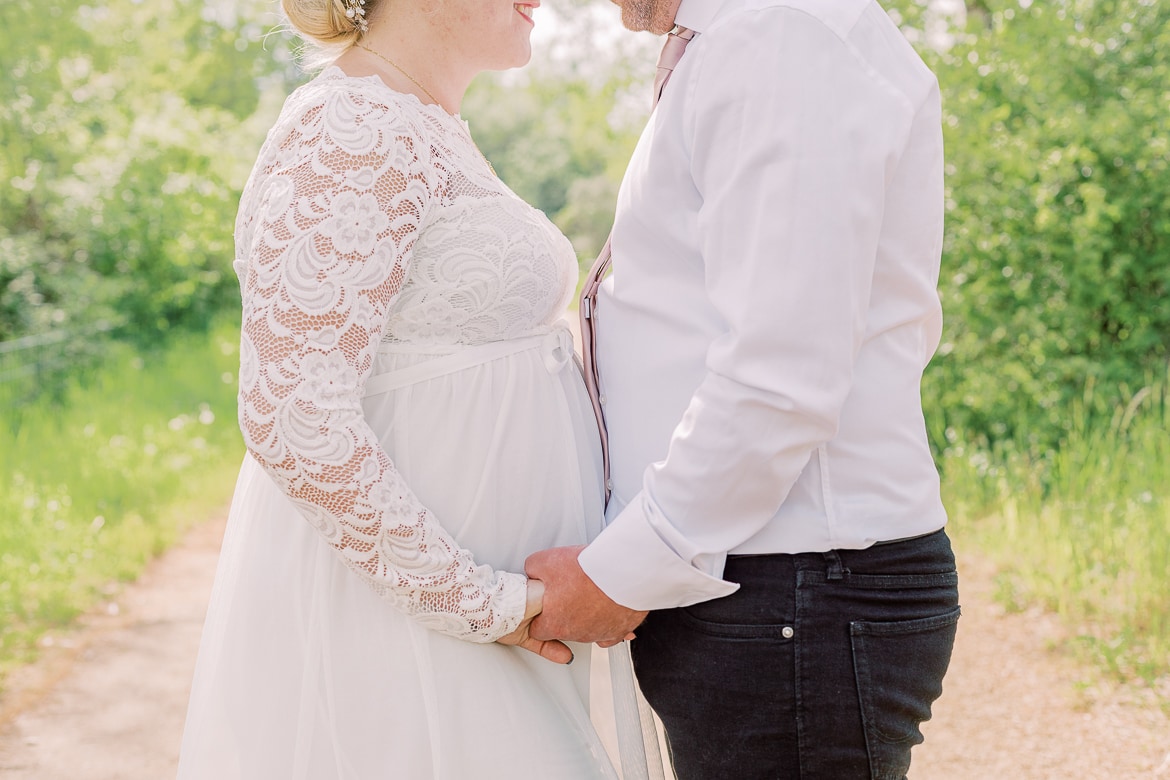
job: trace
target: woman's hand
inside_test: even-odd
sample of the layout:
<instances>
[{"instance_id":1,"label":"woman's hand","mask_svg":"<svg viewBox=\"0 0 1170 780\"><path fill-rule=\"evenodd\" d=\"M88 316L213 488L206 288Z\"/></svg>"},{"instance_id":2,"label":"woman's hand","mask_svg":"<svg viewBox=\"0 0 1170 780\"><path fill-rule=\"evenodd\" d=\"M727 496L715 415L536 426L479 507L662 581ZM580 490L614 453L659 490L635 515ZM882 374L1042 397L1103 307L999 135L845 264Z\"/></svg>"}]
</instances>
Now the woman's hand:
<instances>
[{"instance_id":1,"label":"woman's hand","mask_svg":"<svg viewBox=\"0 0 1170 780\"><path fill-rule=\"evenodd\" d=\"M530 578L527 583L526 600L526 607L522 622L515 630L497 640L501 644L521 647L555 663L568 664L572 662L574 657L570 648L558 639L544 641L533 639L528 632L533 619L541 612L544 592L544 582Z\"/></svg>"}]
</instances>

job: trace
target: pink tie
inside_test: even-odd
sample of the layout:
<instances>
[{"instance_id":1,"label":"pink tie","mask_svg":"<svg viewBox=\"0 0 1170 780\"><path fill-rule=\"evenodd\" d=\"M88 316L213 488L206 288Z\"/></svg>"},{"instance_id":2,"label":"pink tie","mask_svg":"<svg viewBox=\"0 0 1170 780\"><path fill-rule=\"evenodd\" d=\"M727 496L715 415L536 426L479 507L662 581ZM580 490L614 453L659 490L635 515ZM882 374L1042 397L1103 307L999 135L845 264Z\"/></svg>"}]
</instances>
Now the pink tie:
<instances>
[{"instance_id":1,"label":"pink tie","mask_svg":"<svg viewBox=\"0 0 1170 780\"><path fill-rule=\"evenodd\" d=\"M606 502L612 492L608 440L603 408L605 400L600 394L595 348L596 344L596 301L598 291L611 266L611 233L588 275L581 294L579 311L581 320L582 356L585 383L592 402L599 429L602 447ZM695 33L687 28L678 27L668 35L658 60L654 89L653 108L656 106L673 71Z\"/></svg>"}]
</instances>

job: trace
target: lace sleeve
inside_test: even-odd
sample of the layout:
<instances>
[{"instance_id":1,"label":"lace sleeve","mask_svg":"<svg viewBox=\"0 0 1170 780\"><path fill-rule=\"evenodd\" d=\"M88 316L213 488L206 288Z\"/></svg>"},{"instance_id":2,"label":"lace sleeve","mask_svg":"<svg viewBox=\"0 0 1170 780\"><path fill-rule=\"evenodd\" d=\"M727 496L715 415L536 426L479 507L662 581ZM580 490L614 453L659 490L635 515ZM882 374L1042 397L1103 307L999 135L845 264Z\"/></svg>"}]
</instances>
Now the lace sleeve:
<instances>
[{"instance_id":1,"label":"lace sleeve","mask_svg":"<svg viewBox=\"0 0 1170 780\"><path fill-rule=\"evenodd\" d=\"M237 228L237 255L244 266L239 418L248 451L351 568L389 602L429 627L469 641L490 642L515 629L525 608L525 577L477 565L406 485L363 416L360 400L385 323L389 303L402 287L411 251L429 206L437 177L424 136L404 119L401 108L377 103L345 90L333 90L290 108L271 135L243 198Z\"/></svg>"}]
</instances>

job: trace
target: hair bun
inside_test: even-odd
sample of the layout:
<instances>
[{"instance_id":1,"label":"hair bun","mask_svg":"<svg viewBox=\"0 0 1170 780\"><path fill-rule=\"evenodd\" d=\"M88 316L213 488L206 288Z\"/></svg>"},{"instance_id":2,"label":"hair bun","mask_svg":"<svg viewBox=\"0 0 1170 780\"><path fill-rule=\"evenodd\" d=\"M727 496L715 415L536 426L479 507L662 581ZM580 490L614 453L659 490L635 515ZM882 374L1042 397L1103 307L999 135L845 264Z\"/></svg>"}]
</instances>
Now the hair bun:
<instances>
[{"instance_id":1,"label":"hair bun","mask_svg":"<svg viewBox=\"0 0 1170 780\"><path fill-rule=\"evenodd\" d=\"M353 45L361 36L364 25L364 13L356 15L347 15L347 8L345 0L281 0L281 6L291 25L307 41L323 48L332 49L343 49Z\"/></svg>"}]
</instances>

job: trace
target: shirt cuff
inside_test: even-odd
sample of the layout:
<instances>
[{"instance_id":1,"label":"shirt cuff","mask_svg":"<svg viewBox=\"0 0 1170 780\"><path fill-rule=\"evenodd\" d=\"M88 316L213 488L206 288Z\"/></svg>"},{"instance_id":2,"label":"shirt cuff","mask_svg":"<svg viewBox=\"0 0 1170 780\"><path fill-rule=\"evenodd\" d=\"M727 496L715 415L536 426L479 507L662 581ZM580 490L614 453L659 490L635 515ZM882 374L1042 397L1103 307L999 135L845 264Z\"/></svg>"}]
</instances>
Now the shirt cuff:
<instances>
[{"instance_id":1,"label":"shirt cuff","mask_svg":"<svg viewBox=\"0 0 1170 780\"><path fill-rule=\"evenodd\" d=\"M704 572L682 558L655 530L643 509L644 495L627 506L599 536L579 554L578 561L586 575L610 598L625 607L637 610L654 610L685 606L729 595L739 589L738 584L725 581Z\"/></svg>"}]
</instances>

